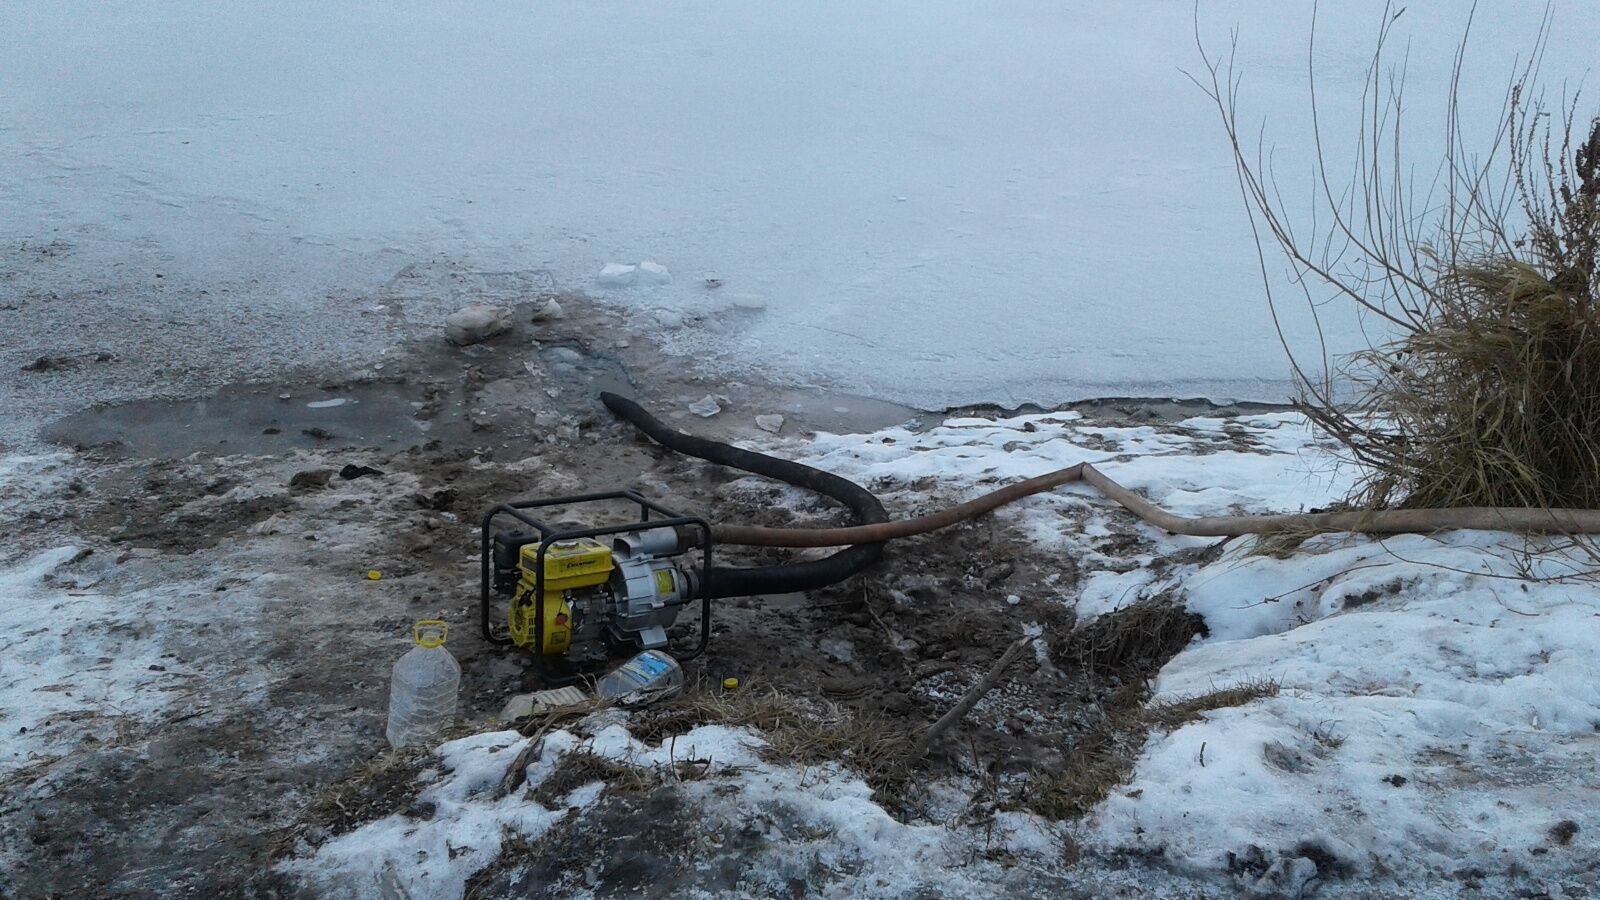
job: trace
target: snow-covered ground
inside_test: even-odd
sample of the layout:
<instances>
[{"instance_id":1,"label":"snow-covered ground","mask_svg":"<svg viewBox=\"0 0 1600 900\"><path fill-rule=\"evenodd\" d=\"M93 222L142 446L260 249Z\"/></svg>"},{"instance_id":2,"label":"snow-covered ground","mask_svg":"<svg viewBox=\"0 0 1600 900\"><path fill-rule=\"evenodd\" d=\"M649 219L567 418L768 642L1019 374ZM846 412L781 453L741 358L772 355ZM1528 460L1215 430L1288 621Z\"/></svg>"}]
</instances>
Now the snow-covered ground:
<instances>
[{"instance_id":1,"label":"snow-covered ground","mask_svg":"<svg viewBox=\"0 0 1600 900\"><path fill-rule=\"evenodd\" d=\"M1576 877L1583 893L1595 891L1596 809L1600 787L1593 761L1600 744L1600 669L1592 651L1600 637L1600 589L1592 583L1530 582L1518 577L1519 539L1492 533L1458 533L1432 537L1410 535L1382 541L1319 538L1288 559L1247 555L1248 541L1188 579L1188 606L1205 617L1213 634L1168 664L1157 683L1158 697L1194 696L1222 684L1275 678L1281 695L1212 714L1148 745L1133 781L1106 803L1095 819L1096 838L1111 847L1154 850L1181 867L1215 871L1236 859L1272 868L1271 877L1293 881L1306 859L1334 858L1344 877L1440 878L1472 871L1497 874L1521 868ZM1555 553L1532 557L1536 575L1569 574L1579 563Z\"/></svg>"},{"instance_id":2,"label":"snow-covered ground","mask_svg":"<svg viewBox=\"0 0 1600 900\"><path fill-rule=\"evenodd\" d=\"M6 0L0 17L0 291L46 298L91 297L83 316L197 337L187 347L227 346L229 356L366 355L381 336L349 311L403 293L411 267L452 259L478 282L554 281L681 324L683 311L745 310L727 330L678 330L671 345L721 364L763 363L797 379L931 408L966 402L1054 401L1107 394L1283 399L1285 366L1261 301L1254 250L1215 113L1181 70L1199 67L1190 0L858 3L464 3L330 4L306 0L47 3ZM1219 53L1237 25L1246 122L1266 116L1287 204L1300 211L1310 191L1305 85L1310 2L1202 0L1200 30ZM1424 177L1452 49L1467 15L1465 2L1406 2L1395 43L1409 42L1409 125ZM1491 123L1513 55L1532 46L1541 4L1484 0L1464 86L1469 140ZM1344 134L1384 4L1363 0L1322 4L1318 59L1329 131ZM1589 67L1600 5L1558 0L1545 73L1577 81ZM615 289L596 282L604 264L661 262L670 284ZM1360 339L1331 309L1323 315L1334 351ZM1290 334L1307 339L1306 321L1291 314Z\"/></svg>"},{"instance_id":3,"label":"snow-covered ground","mask_svg":"<svg viewBox=\"0 0 1600 900\"><path fill-rule=\"evenodd\" d=\"M646 770L662 771L687 760L703 762L695 778L679 785L702 818L696 827L731 836L754 827L764 839L762 851L753 853L732 896L783 896L818 869L849 874L816 888L836 897L906 896L936 883L949 897L992 897L1000 867L975 861L959 844L980 839L983 830L898 822L871 800L872 790L841 765L797 769L765 763L757 752L765 742L751 731L708 724L653 747L632 738L616 712L604 714L618 722L593 721L594 736L581 739L565 729L546 736L528 762L527 783L537 787L569 753L578 750ZM329 897L365 897L387 882L399 885L410 897L460 898L466 879L500 856L504 838L535 839L566 815L583 815L606 787L600 780L576 788L548 809L517 794L495 799L496 787L530 740L513 730L489 732L448 743L438 749L440 768L424 774L430 782L418 799L435 804L435 817L422 825L397 814L341 836L285 866ZM1004 814L984 845L1048 864L1059 856L1065 829L1024 814ZM589 896L596 885L577 883L556 888L569 896ZM694 841L685 827L685 850Z\"/></svg>"},{"instance_id":4,"label":"snow-covered ground","mask_svg":"<svg viewBox=\"0 0 1600 900\"><path fill-rule=\"evenodd\" d=\"M906 896L933 885L948 896L988 896L1004 873L1051 872L1095 896L1115 883L1143 893L1180 889L1197 896L1243 890L1266 896L1453 896L1476 884L1491 897L1517 889L1588 895L1595 889L1600 779L1591 761L1600 746L1600 587L1567 577L1584 569L1584 559L1502 534L1469 532L1375 540L1336 534L1314 538L1288 556L1251 554L1253 539L1234 540L1215 561L1171 567L1159 585L1102 549L1127 514L1082 485L1027 500L998 512L1054 552L1073 556L1087 577L1060 597L1088 619L1143 597L1175 596L1204 618L1210 633L1173 658L1158 676L1156 703L1252 681L1275 680L1282 692L1151 735L1130 778L1082 822L1064 828L1027 814L1008 813L998 829L1010 862L1002 868L963 855L985 831L958 824L904 824L885 815L846 766L800 771L759 760L755 733L710 726L653 747L629 738L617 711L589 723L590 739L559 731L532 760L527 777L535 784L575 747L647 768L705 755L716 760L705 780L685 785L708 822L735 822L753 813L767 825L761 848L748 856L750 890L768 891L821 858L843 879L827 887L839 896ZM1173 426L1105 427L1066 413L952 420L920 434L899 430L789 442L782 449L874 486L893 504L923 495L931 475L960 495L1085 459L1184 514L1288 511L1328 502L1349 484L1297 415L1191 419ZM333 840L288 867L355 894L390 879L416 895L456 896L470 875L500 855L502 834L533 840L563 813L520 798L495 799L492 789L525 741L514 732L496 732L446 745L423 793L440 811L425 824L399 813ZM1143 530L1145 560L1211 542ZM600 789L591 785L563 801L581 817ZM1061 849L1068 838L1087 855L1077 868L1065 867ZM764 818L781 809L797 818L777 828ZM1133 866L1109 883L1104 865ZM1095 571L1116 562L1123 574Z\"/></svg>"},{"instance_id":5,"label":"snow-covered ground","mask_svg":"<svg viewBox=\"0 0 1600 900\"><path fill-rule=\"evenodd\" d=\"M1593 557L1559 543L1539 547L1502 532L1459 532L1374 539L1335 534L1311 539L1285 558L1251 552L1255 538L1238 539L1210 565L1179 567L1155 584L1147 569L1089 572L1075 601L1084 619L1174 587L1211 632L1172 660L1157 679L1155 702L1197 696L1222 687L1267 679L1280 684L1280 695L1218 712L1150 741L1130 782L1091 816L1086 843L1106 852L1155 853L1183 871L1242 873L1264 890L1296 893L1311 878L1391 879L1415 885L1475 871L1492 876L1527 870L1564 879L1575 892L1595 891L1594 850L1600 843L1592 817L1600 787L1592 761L1600 746L1600 594ZM1296 414L1184 421L1174 429L1086 427L1071 412L951 421L920 436L899 429L872 436L819 436L812 458L834 471L860 478L954 478L988 490L987 479L1014 480L1085 460L1182 515L1296 511L1326 504L1348 490L1352 467L1339 465ZM1075 486L999 513L1019 518L1037 538L1092 561L1106 515L1121 515L1089 487ZM1155 554L1210 541L1162 535L1146 527ZM1074 506L1091 511L1087 521L1065 530L1060 523Z\"/></svg>"}]
</instances>

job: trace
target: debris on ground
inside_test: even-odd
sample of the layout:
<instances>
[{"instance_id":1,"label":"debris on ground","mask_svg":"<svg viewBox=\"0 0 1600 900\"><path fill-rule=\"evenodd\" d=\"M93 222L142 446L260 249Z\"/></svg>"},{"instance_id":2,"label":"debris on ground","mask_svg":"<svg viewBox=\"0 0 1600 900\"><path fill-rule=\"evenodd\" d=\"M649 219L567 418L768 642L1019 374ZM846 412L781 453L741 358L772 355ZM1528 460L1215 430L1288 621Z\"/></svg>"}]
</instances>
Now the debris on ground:
<instances>
[{"instance_id":1,"label":"debris on ground","mask_svg":"<svg viewBox=\"0 0 1600 900\"><path fill-rule=\"evenodd\" d=\"M550 322L565 318L565 312L558 300L552 298L537 308L530 319L535 322Z\"/></svg>"},{"instance_id":2,"label":"debris on ground","mask_svg":"<svg viewBox=\"0 0 1600 900\"><path fill-rule=\"evenodd\" d=\"M498 717L501 722L510 723L581 705L590 701L590 697L574 685L513 695L507 700Z\"/></svg>"},{"instance_id":3,"label":"debris on ground","mask_svg":"<svg viewBox=\"0 0 1600 900\"><path fill-rule=\"evenodd\" d=\"M722 411L722 407L715 395L707 394L699 400L689 403L687 407L689 411L702 418L709 418L717 415Z\"/></svg>"},{"instance_id":4,"label":"debris on ground","mask_svg":"<svg viewBox=\"0 0 1600 900\"><path fill-rule=\"evenodd\" d=\"M353 464L346 464L339 470L338 475L342 480L352 480L369 476L381 476L385 473L372 466Z\"/></svg>"},{"instance_id":5,"label":"debris on ground","mask_svg":"<svg viewBox=\"0 0 1600 900\"><path fill-rule=\"evenodd\" d=\"M507 307L490 304L475 303L467 306L449 315L445 320L446 338L455 345L469 345L484 341L509 331L512 326L512 311Z\"/></svg>"},{"instance_id":6,"label":"debris on ground","mask_svg":"<svg viewBox=\"0 0 1600 900\"><path fill-rule=\"evenodd\" d=\"M326 468L297 471L289 480L289 489L302 491L327 488L334 473L332 469Z\"/></svg>"}]
</instances>

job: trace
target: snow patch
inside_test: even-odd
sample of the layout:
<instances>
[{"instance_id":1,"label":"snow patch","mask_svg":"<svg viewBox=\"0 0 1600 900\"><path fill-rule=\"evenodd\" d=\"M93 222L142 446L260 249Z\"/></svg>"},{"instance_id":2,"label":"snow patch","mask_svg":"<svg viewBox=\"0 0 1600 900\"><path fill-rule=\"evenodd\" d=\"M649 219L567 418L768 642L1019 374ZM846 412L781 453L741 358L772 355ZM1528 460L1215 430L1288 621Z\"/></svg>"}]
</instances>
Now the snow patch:
<instances>
[{"instance_id":1,"label":"snow patch","mask_svg":"<svg viewBox=\"0 0 1600 900\"><path fill-rule=\"evenodd\" d=\"M1557 877L1585 868L1600 840L1581 829L1567 845L1552 841L1549 830L1564 819L1582 823L1600 799L1600 777L1590 761L1600 749L1600 589L1589 583L1522 581L1504 534L1459 532L1436 537L1405 535L1379 541L1346 535L1315 538L1288 560L1246 555L1247 540L1188 580L1188 607L1205 618L1211 635L1169 661L1156 682L1158 697L1191 696L1243 681L1270 677L1281 684L1281 696L1207 714L1203 720L1150 739L1131 784L1108 799L1094 819L1100 846L1159 853L1181 867L1212 872L1264 851L1266 862L1316 858L1318 873L1438 878L1476 867L1494 874L1524 868ZM1533 559L1534 567L1559 570L1571 561L1551 552Z\"/></svg>"},{"instance_id":2,"label":"snow patch","mask_svg":"<svg viewBox=\"0 0 1600 900\"><path fill-rule=\"evenodd\" d=\"M74 545L46 550L0 573L0 630L12 639L0 669L0 732L7 736L0 744L0 776L71 750L88 734L110 730L119 722L149 723L180 698L190 675L183 666L163 657L148 611L171 605L179 593L159 590L121 594L96 590L92 583L81 587L63 570L84 552Z\"/></svg>"},{"instance_id":3,"label":"snow patch","mask_svg":"<svg viewBox=\"0 0 1600 900\"><path fill-rule=\"evenodd\" d=\"M788 890L797 878L812 878L818 870L835 876L826 886L829 896L902 897L936 886L948 897L988 897L1004 869L979 857L974 847L1004 850L1030 865L1054 866L1064 842L1061 827L1025 813L999 813L991 826L981 828L901 823L872 801L872 789L836 763L797 769L765 763L756 752L764 742L751 731L716 725L702 726L652 746L630 736L623 717L604 712L588 720L597 730L586 740L566 730L550 733L526 773L530 787L543 783L567 753L581 750L641 768L661 767L688 760L706 760L705 777L675 786L695 811L695 830L705 834L761 833L762 841L746 855L742 889L760 894ZM414 897L460 898L471 875L495 860L506 835L532 840L564 817L569 809L597 803L605 787L599 782L578 786L549 810L520 792L495 800L494 789L528 741L513 730L481 734L442 745L436 752L447 774L427 784L418 797L436 810L427 822L396 815L364 825L282 866L326 897L370 897L390 885Z\"/></svg>"}]
</instances>

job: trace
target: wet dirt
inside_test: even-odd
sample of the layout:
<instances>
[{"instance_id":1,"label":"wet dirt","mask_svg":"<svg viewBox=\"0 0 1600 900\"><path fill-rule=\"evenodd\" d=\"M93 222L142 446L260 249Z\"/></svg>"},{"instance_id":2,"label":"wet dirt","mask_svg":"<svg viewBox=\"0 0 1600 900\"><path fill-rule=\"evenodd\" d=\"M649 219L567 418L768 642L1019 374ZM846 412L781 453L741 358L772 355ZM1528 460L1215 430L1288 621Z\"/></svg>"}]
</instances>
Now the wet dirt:
<instances>
[{"instance_id":1,"label":"wet dirt","mask_svg":"<svg viewBox=\"0 0 1600 900\"><path fill-rule=\"evenodd\" d=\"M547 296L517 304L511 331L482 343L457 348L431 333L404 343L376 365L339 378L305 374L279 382L252 381L226 385L203 397L106 403L58 419L43 429L43 437L58 444L122 456L178 459L191 453L268 454L341 448L404 449L431 443L476 449L572 439L571 426L586 427L607 414L596 398L605 390L654 404L664 419L717 439L757 434L755 416L783 416L783 433L864 431L937 417L884 401L751 379L730 381L697 375L681 360L664 355L623 316L573 293L558 294L566 313L558 321L533 321ZM690 412L689 405L710 395L721 410L709 418Z\"/></svg>"}]
</instances>

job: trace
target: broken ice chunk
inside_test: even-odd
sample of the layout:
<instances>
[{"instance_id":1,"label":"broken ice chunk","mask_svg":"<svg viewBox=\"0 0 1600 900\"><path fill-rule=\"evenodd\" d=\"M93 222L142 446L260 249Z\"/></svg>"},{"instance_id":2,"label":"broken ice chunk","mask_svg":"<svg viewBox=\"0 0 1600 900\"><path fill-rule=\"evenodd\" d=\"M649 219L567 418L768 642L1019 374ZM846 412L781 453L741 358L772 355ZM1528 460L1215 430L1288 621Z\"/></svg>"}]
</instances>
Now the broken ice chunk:
<instances>
[{"instance_id":1,"label":"broken ice chunk","mask_svg":"<svg viewBox=\"0 0 1600 900\"><path fill-rule=\"evenodd\" d=\"M607 263L602 269L596 279L597 284L607 287L620 287L630 285L634 283L637 266L617 263Z\"/></svg>"},{"instance_id":2,"label":"broken ice chunk","mask_svg":"<svg viewBox=\"0 0 1600 900\"><path fill-rule=\"evenodd\" d=\"M703 418L713 417L721 412L721 407L716 398L708 394L700 400L688 404L689 411Z\"/></svg>"},{"instance_id":3,"label":"broken ice chunk","mask_svg":"<svg viewBox=\"0 0 1600 900\"><path fill-rule=\"evenodd\" d=\"M466 345L480 342L510 330L512 313L509 309L501 306L477 303L469 305L445 318L446 339L458 345Z\"/></svg>"},{"instance_id":4,"label":"broken ice chunk","mask_svg":"<svg viewBox=\"0 0 1600 900\"><path fill-rule=\"evenodd\" d=\"M667 268L653 261L644 261L638 264L635 278L638 284L656 285L671 283L671 276Z\"/></svg>"}]
</instances>

